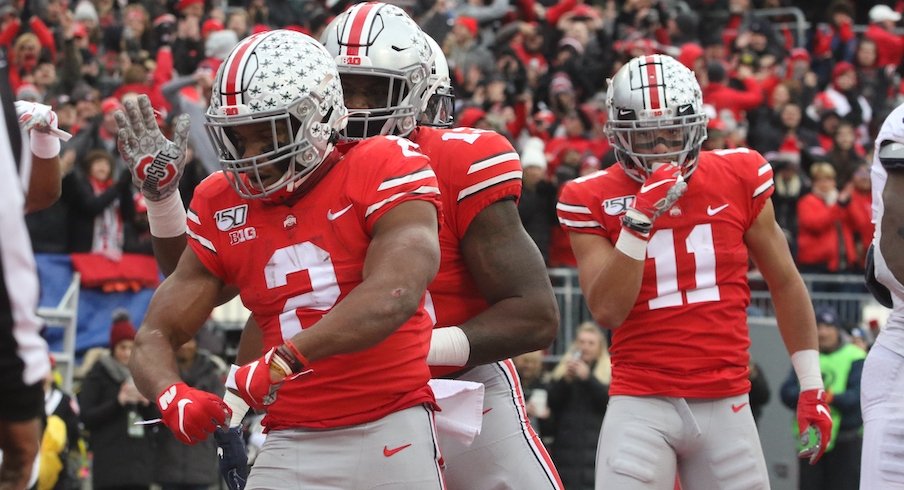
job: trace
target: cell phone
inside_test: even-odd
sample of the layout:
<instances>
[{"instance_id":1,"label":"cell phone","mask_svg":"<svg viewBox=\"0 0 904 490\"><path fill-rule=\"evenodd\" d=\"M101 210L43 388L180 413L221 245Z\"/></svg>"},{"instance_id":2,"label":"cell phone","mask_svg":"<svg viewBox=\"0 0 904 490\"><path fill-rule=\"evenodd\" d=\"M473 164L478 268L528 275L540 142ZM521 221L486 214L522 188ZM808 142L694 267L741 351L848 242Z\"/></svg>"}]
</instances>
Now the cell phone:
<instances>
[{"instance_id":1,"label":"cell phone","mask_svg":"<svg viewBox=\"0 0 904 490\"><path fill-rule=\"evenodd\" d=\"M581 360L582 356L582 354L580 350L575 350L570 353L571 359L577 361L577 360Z\"/></svg>"}]
</instances>

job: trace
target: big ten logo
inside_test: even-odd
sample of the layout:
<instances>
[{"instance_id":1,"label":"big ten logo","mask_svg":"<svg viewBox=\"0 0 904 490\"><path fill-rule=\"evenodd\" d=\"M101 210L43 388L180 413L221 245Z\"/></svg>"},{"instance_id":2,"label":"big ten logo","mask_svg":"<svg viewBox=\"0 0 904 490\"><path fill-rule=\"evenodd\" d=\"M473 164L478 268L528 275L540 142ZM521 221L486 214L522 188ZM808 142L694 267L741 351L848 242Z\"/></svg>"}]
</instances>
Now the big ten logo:
<instances>
[{"instance_id":1,"label":"big ten logo","mask_svg":"<svg viewBox=\"0 0 904 490\"><path fill-rule=\"evenodd\" d=\"M356 66L363 64L361 58L356 56L348 56L341 58L339 64L342 64Z\"/></svg>"},{"instance_id":2,"label":"big ten logo","mask_svg":"<svg viewBox=\"0 0 904 490\"><path fill-rule=\"evenodd\" d=\"M230 240L230 244L233 245L252 240L257 238L256 230L255 227L247 227L242 229L229 232Z\"/></svg>"}]
</instances>

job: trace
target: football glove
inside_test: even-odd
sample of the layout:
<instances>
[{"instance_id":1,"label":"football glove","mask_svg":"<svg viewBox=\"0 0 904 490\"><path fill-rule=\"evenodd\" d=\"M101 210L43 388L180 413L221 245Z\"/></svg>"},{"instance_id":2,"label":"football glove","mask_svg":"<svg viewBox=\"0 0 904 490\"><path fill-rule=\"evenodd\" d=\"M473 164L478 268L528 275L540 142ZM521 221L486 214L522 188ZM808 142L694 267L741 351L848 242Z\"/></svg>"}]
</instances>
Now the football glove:
<instances>
[{"instance_id":1,"label":"football glove","mask_svg":"<svg viewBox=\"0 0 904 490\"><path fill-rule=\"evenodd\" d=\"M304 365L293 352L287 343L271 349L259 359L240 367L235 374L236 390L241 398L252 408L256 410L262 410L275 401L277 391L285 380L294 378L309 371L302 372Z\"/></svg>"},{"instance_id":2,"label":"football glove","mask_svg":"<svg viewBox=\"0 0 904 490\"><path fill-rule=\"evenodd\" d=\"M147 95L139 95L137 101L129 100L124 101L125 112L118 110L113 114L119 129L117 142L119 151L131 171L133 182L141 191L145 198L150 201L160 201L174 193L178 188L178 184L185 167L187 158L188 133L191 121L186 113L176 117L173 124L173 141L168 140L163 134L158 126L154 110Z\"/></svg>"},{"instance_id":3,"label":"football glove","mask_svg":"<svg viewBox=\"0 0 904 490\"><path fill-rule=\"evenodd\" d=\"M219 426L225 426L228 419L231 415L230 410L220 398L213 394L190 387L183 382L172 384L157 397L157 404L162 416L162 421L172 432L179 441L191 445L203 440Z\"/></svg>"},{"instance_id":4,"label":"football glove","mask_svg":"<svg viewBox=\"0 0 904 490\"><path fill-rule=\"evenodd\" d=\"M15 105L19 126L24 131L29 132L31 152L36 156L47 159L56 157L60 150L60 140L67 141L72 137L69 133L58 128L58 119L57 115L50 106L26 101L16 101Z\"/></svg>"},{"instance_id":5,"label":"football glove","mask_svg":"<svg viewBox=\"0 0 904 490\"><path fill-rule=\"evenodd\" d=\"M636 234L645 236L651 231L653 222L660 216L671 208L684 193L687 189L687 185L679 167L672 164L663 164L650 174L637 193L632 205L626 212L622 219L622 225Z\"/></svg>"},{"instance_id":6,"label":"football glove","mask_svg":"<svg viewBox=\"0 0 904 490\"><path fill-rule=\"evenodd\" d=\"M830 410L827 404L825 391L821 389L812 389L800 392L797 407L797 421L802 449L799 453L799 458L809 458L810 464L815 464L822 456L827 448L831 438L833 423Z\"/></svg>"},{"instance_id":7,"label":"football glove","mask_svg":"<svg viewBox=\"0 0 904 490\"><path fill-rule=\"evenodd\" d=\"M249 472L246 448L243 438L242 426L227 428L220 427L215 430L214 437L218 445L219 469L222 476L230 490L243 490L245 486Z\"/></svg>"}]
</instances>

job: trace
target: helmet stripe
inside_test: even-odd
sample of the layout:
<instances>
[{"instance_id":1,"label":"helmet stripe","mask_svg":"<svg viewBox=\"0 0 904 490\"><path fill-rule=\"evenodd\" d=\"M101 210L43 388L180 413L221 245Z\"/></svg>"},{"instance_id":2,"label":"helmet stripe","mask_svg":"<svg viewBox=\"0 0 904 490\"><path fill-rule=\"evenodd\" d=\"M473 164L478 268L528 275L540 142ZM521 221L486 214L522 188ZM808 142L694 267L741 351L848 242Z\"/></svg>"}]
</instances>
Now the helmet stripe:
<instances>
[{"instance_id":1,"label":"helmet stripe","mask_svg":"<svg viewBox=\"0 0 904 490\"><path fill-rule=\"evenodd\" d=\"M371 13L378 5L372 2L361 4L355 8L352 23L346 43L347 51L347 55L352 56L359 56L359 48L362 42L362 34L365 30L365 27L369 26L372 22L373 17Z\"/></svg>"},{"instance_id":2,"label":"helmet stripe","mask_svg":"<svg viewBox=\"0 0 904 490\"><path fill-rule=\"evenodd\" d=\"M650 109L660 109L661 107L660 89L661 89L657 72L658 60L657 56L651 55L644 58L646 70L646 86L649 90L649 97L648 97Z\"/></svg>"},{"instance_id":3,"label":"helmet stripe","mask_svg":"<svg viewBox=\"0 0 904 490\"><path fill-rule=\"evenodd\" d=\"M221 101L225 106L233 106L239 104L238 97L239 88L241 85L241 78L245 73L238 73L246 64L245 60L253 51L253 47L257 45L268 33L259 34L251 36L243 41L233 52L227 61L223 74L223 79L221 85L221 93L225 100Z\"/></svg>"}]
</instances>

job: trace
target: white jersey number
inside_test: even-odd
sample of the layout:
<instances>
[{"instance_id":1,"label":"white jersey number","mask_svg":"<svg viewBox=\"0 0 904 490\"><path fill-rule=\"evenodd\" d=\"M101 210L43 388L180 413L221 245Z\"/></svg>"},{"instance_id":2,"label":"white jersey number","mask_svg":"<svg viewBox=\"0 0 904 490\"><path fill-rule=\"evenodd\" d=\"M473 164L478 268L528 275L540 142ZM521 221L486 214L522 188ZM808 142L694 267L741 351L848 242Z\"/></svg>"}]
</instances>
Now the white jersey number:
<instances>
[{"instance_id":1,"label":"white jersey number","mask_svg":"<svg viewBox=\"0 0 904 490\"><path fill-rule=\"evenodd\" d=\"M649 301L649 309L654 309L677 306L685 303L690 304L720 300L720 293L716 281L716 266L714 245L711 223L696 225L685 241L686 252L694 255L696 288L684 291L678 288L676 245L673 230L669 229L657 230L650 239L647 248L648 257L654 259L656 278L657 296Z\"/></svg>"},{"instance_id":2,"label":"white jersey number","mask_svg":"<svg viewBox=\"0 0 904 490\"><path fill-rule=\"evenodd\" d=\"M287 285L289 275L300 272L307 271L310 277L311 291L291 297L287 300L279 317L280 326L283 338L288 339L300 332L303 328L296 310L300 308L328 311L335 305L340 295L340 291L335 271L328 252L310 242L306 242L282 248L275 251L265 267L266 286L271 289Z\"/></svg>"}]
</instances>

